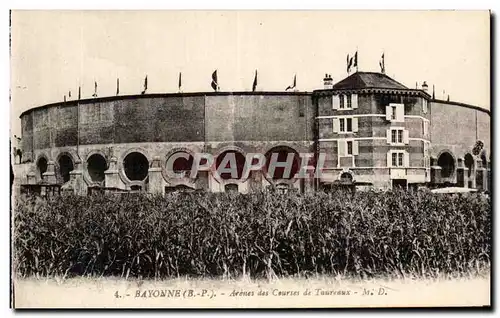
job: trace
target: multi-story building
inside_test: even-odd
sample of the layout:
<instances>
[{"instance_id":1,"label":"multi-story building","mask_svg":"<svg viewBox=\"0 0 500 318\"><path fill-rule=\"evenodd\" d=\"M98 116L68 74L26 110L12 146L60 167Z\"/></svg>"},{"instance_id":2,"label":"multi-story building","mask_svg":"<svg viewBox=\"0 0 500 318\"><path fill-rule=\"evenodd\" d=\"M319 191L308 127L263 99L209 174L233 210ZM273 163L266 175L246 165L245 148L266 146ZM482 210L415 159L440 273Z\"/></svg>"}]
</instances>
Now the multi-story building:
<instances>
[{"instance_id":1,"label":"multi-story building","mask_svg":"<svg viewBox=\"0 0 500 318\"><path fill-rule=\"evenodd\" d=\"M436 186L453 185L489 189L490 112L479 107L431 98L425 84L419 89L410 89L381 73L357 72L335 84L328 74L324 80L324 88L310 92L224 92L133 95L73 100L33 108L22 113L22 161L15 165L16 185L56 184L83 195L92 187L100 187L161 193L181 189L201 189L218 192L235 190L245 192L273 185L308 191L336 184L349 184L361 188L389 189L393 187ZM272 153L278 153L278 160L286 160L288 153L294 153L292 176L284 178L281 171L271 177L263 171L252 171L247 177L241 174L247 153L260 153L269 158ZM238 164L238 176L217 175L211 171L202 171L192 178L188 174L196 153L209 153L215 157L215 167L219 166L226 153L234 153ZM326 154L321 178L311 179L293 178L300 164L300 153ZM173 171L186 173L183 179L172 179L167 172L167 159L180 153L186 155L174 162Z\"/></svg>"}]
</instances>

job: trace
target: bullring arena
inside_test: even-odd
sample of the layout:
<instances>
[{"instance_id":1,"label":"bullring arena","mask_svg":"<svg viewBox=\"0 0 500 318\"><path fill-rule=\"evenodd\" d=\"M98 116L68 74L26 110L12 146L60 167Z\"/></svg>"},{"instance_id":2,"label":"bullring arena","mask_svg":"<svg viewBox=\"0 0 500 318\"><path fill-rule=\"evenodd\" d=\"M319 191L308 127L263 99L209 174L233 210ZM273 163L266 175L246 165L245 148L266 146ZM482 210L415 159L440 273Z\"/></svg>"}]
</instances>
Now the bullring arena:
<instances>
[{"instance_id":1,"label":"bullring arena","mask_svg":"<svg viewBox=\"0 0 500 318\"><path fill-rule=\"evenodd\" d=\"M32 108L21 114L22 135L20 151L15 151L14 182L16 191L47 191L56 189L85 195L94 190L135 191L162 193L176 191L203 190L215 192L236 191L244 193L269 187L289 188L304 192L336 186L346 186L358 189L390 189L397 186L407 188L452 186L474 188L486 191L490 189L490 112L478 106L436 99L424 83L417 89L411 89L382 73L357 72L336 83L326 73L322 86L311 92L290 91L276 92L211 92L131 95L72 100ZM279 162L286 162L288 154L293 154L292 173L287 177L278 168L271 178L265 171L252 171L245 179L242 170L247 153L259 153L268 158L277 152ZM193 166L193 158L199 153L212 154L216 168L228 152L235 155L239 178L232 178L209 171L200 171L192 178L189 173ZM323 153L326 157L320 178L296 178L302 153L314 153L314 161ZM165 165L170 157L180 153L185 157L174 161L173 171L185 174L183 178L170 178Z\"/></svg>"}]
</instances>

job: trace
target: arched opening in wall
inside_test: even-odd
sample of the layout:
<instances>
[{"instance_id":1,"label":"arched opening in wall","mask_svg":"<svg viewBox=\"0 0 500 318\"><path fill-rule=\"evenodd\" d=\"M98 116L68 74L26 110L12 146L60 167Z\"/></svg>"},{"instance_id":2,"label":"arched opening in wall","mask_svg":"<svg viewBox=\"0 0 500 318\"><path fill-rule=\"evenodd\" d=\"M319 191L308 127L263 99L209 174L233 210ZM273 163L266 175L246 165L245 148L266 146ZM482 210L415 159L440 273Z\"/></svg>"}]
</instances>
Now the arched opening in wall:
<instances>
[{"instance_id":1,"label":"arched opening in wall","mask_svg":"<svg viewBox=\"0 0 500 318\"><path fill-rule=\"evenodd\" d=\"M220 178L224 180L232 179L236 179L238 180L242 178L242 176L245 164L245 156L238 151L234 150L229 150L224 152L217 156L216 162L216 166L215 166L217 170ZM234 173L228 172L224 172L223 173L224 169L229 169ZM223 167L220 165L225 161L225 166ZM234 167L234 163L236 164Z\"/></svg>"},{"instance_id":2,"label":"arched opening in wall","mask_svg":"<svg viewBox=\"0 0 500 318\"><path fill-rule=\"evenodd\" d=\"M224 187L225 192L228 193L238 193L238 184L233 184L234 183L230 184L226 184Z\"/></svg>"},{"instance_id":3,"label":"arched opening in wall","mask_svg":"<svg viewBox=\"0 0 500 318\"><path fill-rule=\"evenodd\" d=\"M439 156L438 160L438 164L441 168L441 177L446 178L452 177L455 169L455 162L453 157L450 153L446 152L444 152Z\"/></svg>"},{"instance_id":4,"label":"arched opening in wall","mask_svg":"<svg viewBox=\"0 0 500 318\"><path fill-rule=\"evenodd\" d=\"M74 169L74 165L72 160L69 156L69 155L65 154L61 155L58 161L59 171L59 178L62 183L67 183L70 179L70 172Z\"/></svg>"},{"instance_id":5,"label":"arched opening in wall","mask_svg":"<svg viewBox=\"0 0 500 318\"><path fill-rule=\"evenodd\" d=\"M300 169L300 156L293 148L285 146L281 146L270 149L265 156L266 160L265 167L265 171L273 180L292 179ZM275 172L271 171L271 160L274 153L277 159L275 161L276 163L274 171ZM286 167L283 165L287 163L292 163ZM292 159L288 162L289 154Z\"/></svg>"},{"instance_id":6,"label":"arched opening in wall","mask_svg":"<svg viewBox=\"0 0 500 318\"><path fill-rule=\"evenodd\" d=\"M282 183L281 184L277 184L276 187L276 191L280 193L287 193L290 189L290 185Z\"/></svg>"},{"instance_id":7,"label":"arched opening in wall","mask_svg":"<svg viewBox=\"0 0 500 318\"><path fill-rule=\"evenodd\" d=\"M105 172L107 168L107 163L105 159L102 155L98 154L93 154L88 158L87 163L87 170L90 177L92 181L97 182L101 182L105 180Z\"/></svg>"},{"instance_id":8,"label":"arched opening in wall","mask_svg":"<svg viewBox=\"0 0 500 318\"><path fill-rule=\"evenodd\" d=\"M19 164L23 163L22 162L22 153L21 149L16 149L15 152L16 161L15 162Z\"/></svg>"},{"instance_id":9,"label":"arched opening in wall","mask_svg":"<svg viewBox=\"0 0 500 318\"><path fill-rule=\"evenodd\" d=\"M166 160L174 160L172 164L172 168L173 172L177 174L182 173L190 173L190 172L192 168L194 159L193 156L186 152L182 151L173 154ZM180 154L184 155L182 156L186 156L189 158L177 157ZM170 158L174 157L172 156L176 156L175 160Z\"/></svg>"},{"instance_id":10,"label":"arched opening in wall","mask_svg":"<svg viewBox=\"0 0 500 318\"><path fill-rule=\"evenodd\" d=\"M43 172L44 174L47 170L48 163L46 159L47 158L42 157L38 160L37 165L37 167L38 179L41 180L43 179Z\"/></svg>"},{"instance_id":11,"label":"arched opening in wall","mask_svg":"<svg viewBox=\"0 0 500 318\"><path fill-rule=\"evenodd\" d=\"M343 172L340 177L340 182L346 184L351 184L353 182L353 178L351 174L347 172Z\"/></svg>"},{"instance_id":12,"label":"arched opening in wall","mask_svg":"<svg viewBox=\"0 0 500 318\"><path fill-rule=\"evenodd\" d=\"M126 156L123 163L124 167L125 174L129 180L134 181L142 181L147 178L149 168L149 164L148 160L142 153L136 152L132 152Z\"/></svg>"}]
</instances>

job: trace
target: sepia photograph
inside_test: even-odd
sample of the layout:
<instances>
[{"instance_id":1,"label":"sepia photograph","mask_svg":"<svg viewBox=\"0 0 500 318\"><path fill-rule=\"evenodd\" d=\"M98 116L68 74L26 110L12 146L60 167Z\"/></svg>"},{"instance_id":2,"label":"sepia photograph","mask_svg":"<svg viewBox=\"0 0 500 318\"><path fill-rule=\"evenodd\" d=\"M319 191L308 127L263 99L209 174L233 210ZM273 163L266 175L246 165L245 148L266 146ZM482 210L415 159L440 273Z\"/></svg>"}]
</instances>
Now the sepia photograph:
<instances>
[{"instance_id":1,"label":"sepia photograph","mask_svg":"<svg viewBox=\"0 0 500 318\"><path fill-rule=\"evenodd\" d=\"M96 308L231 309L252 308L412 308L467 307L491 310L492 208L491 11L429 10L402 11L366 10L191 10L11 10L10 15L10 40L11 304L13 309Z\"/></svg>"}]
</instances>

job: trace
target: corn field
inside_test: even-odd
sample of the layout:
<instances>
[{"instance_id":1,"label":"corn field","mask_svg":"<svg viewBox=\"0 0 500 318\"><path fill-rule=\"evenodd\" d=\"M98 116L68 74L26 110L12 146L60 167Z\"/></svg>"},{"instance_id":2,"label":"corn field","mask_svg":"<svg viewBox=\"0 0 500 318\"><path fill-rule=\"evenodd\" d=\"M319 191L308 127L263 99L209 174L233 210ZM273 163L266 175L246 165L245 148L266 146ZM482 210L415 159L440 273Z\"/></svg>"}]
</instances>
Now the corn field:
<instances>
[{"instance_id":1,"label":"corn field","mask_svg":"<svg viewBox=\"0 0 500 318\"><path fill-rule=\"evenodd\" d=\"M478 194L456 195L433 194L425 192L359 192L352 194L340 193L284 194L269 191L249 194L174 193L163 196L140 195L116 196L66 196L44 200L32 197L20 197L15 202L13 239L14 249L13 265L16 273L22 277L56 275L66 277L83 275L151 278L186 277L237 277L241 275L260 277L316 274L372 276L393 273L409 273L426 276L441 273L463 273L489 265L491 252L491 200Z\"/></svg>"}]
</instances>

